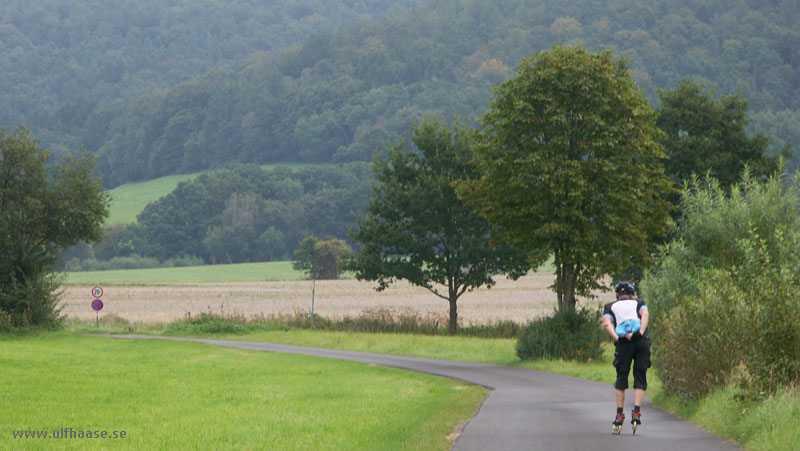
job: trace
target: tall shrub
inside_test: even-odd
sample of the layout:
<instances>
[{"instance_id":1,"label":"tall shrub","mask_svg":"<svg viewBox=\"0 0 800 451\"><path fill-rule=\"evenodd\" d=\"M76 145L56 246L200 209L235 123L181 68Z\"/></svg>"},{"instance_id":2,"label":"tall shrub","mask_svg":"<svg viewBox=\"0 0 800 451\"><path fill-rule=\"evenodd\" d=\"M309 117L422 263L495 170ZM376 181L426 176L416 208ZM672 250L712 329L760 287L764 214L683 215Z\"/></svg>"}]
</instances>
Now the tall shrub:
<instances>
[{"instance_id":1,"label":"tall shrub","mask_svg":"<svg viewBox=\"0 0 800 451\"><path fill-rule=\"evenodd\" d=\"M758 183L746 171L741 183L726 194L714 180L694 181L685 191L682 202L683 213L676 241L662 247L661 261L646 276L641 288L651 308L651 329L654 336L654 360L666 390L677 394L691 397L705 394L721 384L735 381L754 394L766 393L784 385L800 382L800 241L799 195L800 177L786 187L782 176L774 176L765 183Z\"/></svg>"},{"instance_id":2,"label":"tall shrub","mask_svg":"<svg viewBox=\"0 0 800 451\"><path fill-rule=\"evenodd\" d=\"M88 152L66 156L57 164L50 162L50 153L38 146L38 140L31 137L27 129L21 127L9 134L0 126L0 318L17 326L37 325L54 326L59 320L57 287L59 282L53 271L57 256L64 249L82 241L97 242L102 238L102 224L108 214L109 195L103 190L102 183L94 171L94 159Z\"/></svg>"}]
</instances>

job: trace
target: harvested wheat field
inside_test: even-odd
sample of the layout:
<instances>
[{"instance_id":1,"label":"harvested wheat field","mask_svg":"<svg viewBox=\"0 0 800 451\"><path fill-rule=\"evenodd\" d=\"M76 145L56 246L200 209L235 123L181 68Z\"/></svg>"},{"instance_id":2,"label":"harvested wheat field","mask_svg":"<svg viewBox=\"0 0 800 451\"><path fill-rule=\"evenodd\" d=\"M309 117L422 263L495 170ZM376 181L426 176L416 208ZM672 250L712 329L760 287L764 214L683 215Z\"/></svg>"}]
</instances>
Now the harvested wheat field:
<instances>
[{"instance_id":1,"label":"harvested wheat field","mask_svg":"<svg viewBox=\"0 0 800 451\"><path fill-rule=\"evenodd\" d=\"M306 313L311 311L312 281L268 281L263 282L210 283L206 284L130 286L104 286L104 307L100 315L113 314L132 322L166 322L182 318L189 314L211 313L227 315L238 314L248 317ZM330 318L353 317L380 310L402 313L412 312L423 317L441 318L446 323L450 304L423 288L415 287L404 281L399 281L382 292L374 291L376 284L349 279L316 281L314 313ZM554 275L537 273L513 281L500 277L492 289L482 288L465 294L458 300L460 324L464 325L487 324L503 319L522 323L553 311L556 305L556 294L548 287L553 283ZM95 315L91 305L91 286L65 286L62 298L62 313L70 317L81 319L93 319ZM598 293L598 298L583 305L593 305L613 299L613 293Z\"/></svg>"}]
</instances>

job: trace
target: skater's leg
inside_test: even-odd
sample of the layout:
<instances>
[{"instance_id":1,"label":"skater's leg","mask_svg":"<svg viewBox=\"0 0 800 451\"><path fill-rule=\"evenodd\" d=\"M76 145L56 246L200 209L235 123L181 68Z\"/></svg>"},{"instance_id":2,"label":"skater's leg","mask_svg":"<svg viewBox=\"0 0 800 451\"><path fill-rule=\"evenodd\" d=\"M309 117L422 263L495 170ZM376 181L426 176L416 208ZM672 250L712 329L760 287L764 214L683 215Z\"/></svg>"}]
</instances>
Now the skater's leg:
<instances>
[{"instance_id":1,"label":"skater's leg","mask_svg":"<svg viewBox=\"0 0 800 451\"><path fill-rule=\"evenodd\" d=\"M644 340L644 339L636 343L636 347L633 368L634 384L636 405L640 405L644 395L644 391L648 388L647 377L647 371L651 364L649 340Z\"/></svg>"},{"instance_id":2,"label":"skater's leg","mask_svg":"<svg viewBox=\"0 0 800 451\"><path fill-rule=\"evenodd\" d=\"M615 391L616 395L616 405L618 409L624 407L625 399L625 390L616 389Z\"/></svg>"},{"instance_id":3,"label":"skater's leg","mask_svg":"<svg viewBox=\"0 0 800 451\"><path fill-rule=\"evenodd\" d=\"M616 370L617 376L614 386L617 391L622 391L623 400L624 402L624 392L629 386L628 380L634 356L635 348L630 342L626 343L618 343L616 348L615 357L613 364Z\"/></svg>"},{"instance_id":4,"label":"skater's leg","mask_svg":"<svg viewBox=\"0 0 800 451\"><path fill-rule=\"evenodd\" d=\"M641 406L642 404L645 393L645 389L636 388L634 391L634 405L637 406ZM624 396L623 399L624 401Z\"/></svg>"}]
</instances>

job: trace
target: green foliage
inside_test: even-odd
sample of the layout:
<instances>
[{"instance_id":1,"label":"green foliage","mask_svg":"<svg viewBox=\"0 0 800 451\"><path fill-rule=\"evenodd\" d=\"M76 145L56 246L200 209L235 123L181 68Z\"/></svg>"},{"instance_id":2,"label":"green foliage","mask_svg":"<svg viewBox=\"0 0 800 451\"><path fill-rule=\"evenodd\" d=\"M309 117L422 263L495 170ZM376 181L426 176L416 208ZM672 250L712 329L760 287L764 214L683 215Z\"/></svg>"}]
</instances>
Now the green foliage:
<instances>
[{"instance_id":1,"label":"green foliage","mask_svg":"<svg viewBox=\"0 0 800 451\"><path fill-rule=\"evenodd\" d=\"M670 204L664 198L673 190L663 171L664 154L658 141L662 133L655 126L656 114L636 87L625 60L616 61L610 51L591 53L580 47L558 47L523 59L516 76L498 87L489 112L482 116L474 162L478 174L460 184L460 194L494 225L502 229L501 239L524 247L536 267L554 256L559 311L575 309L576 295L587 296L602 286L598 281L604 276L646 261L654 239L665 234Z\"/></svg>"},{"instance_id":2,"label":"green foliage","mask_svg":"<svg viewBox=\"0 0 800 451\"><path fill-rule=\"evenodd\" d=\"M318 279L338 279L344 268L343 262L353 256L353 249L343 240L331 237L320 240L313 236L309 236L301 241L300 246L294 253L296 259L292 265L295 270L304 271L309 278Z\"/></svg>"},{"instance_id":3,"label":"green foliage","mask_svg":"<svg viewBox=\"0 0 800 451\"><path fill-rule=\"evenodd\" d=\"M741 264L744 260L743 248L738 244L741 240L752 239L754 234L767 241L770 252L778 252L777 241L778 233L786 234L800 227L798 216L798 202L792 193L794 188L785 192L780 177L773 177L764 186L745 171L740 185L733 187L730 194L713 178L700 179L695 176L683 191L681 202L682 215L675 232L676 239L659 248L658 264L651 269L642 284L643 295L648 299L648 306L656 318L678 304L685 298L698 296L703 270L730 269Z\"/></svg>"},{"instance_id":4,"label":"green foliage","mask_svg":"<svg viewBox=\"0 0 800 451\"><path fill-rule=\"evenodd\" d=\"M0 123L15 124L26 123L43 136L45 144L59 156L82 144L96 152L106 138L114 139L105 132L122 120L136 126L144 117L120 117L129 101L148 102L161 95L161 91L189 78L236 63L258 52L275 52L297 44L314 34L385 13L390 9L411 5L411 1L372 0L355 2L331 0L288 0L269 2L207 0L201 3L184 0L142 0L111 3L94 0L6 0L0 3L0 75ZM160 117L170 128L163 138L174 143L179 134L193 135L185 150L196 151L205 134L191 128L199 118L193 111L202 106L197 96L185 95L175 99L178 108L159 111ZM137 173L150 162L145 156L129 171ZM207 105L222 114L230 104ZM159 152L170 153L179 150L161 147ZM139 140L129 144L137 150ZM111 174L103 173L107 183Z\"/></svg>"},{"instance_id":5,"label":"green foliage","mask_svg":"<svg viewBox=\"0 0 800 451\"><path fill-rule=\"evenodd\" d=\"M261 163L287 161L366 161L384 141L407 137L411 126L430 113L474 118L486 112L492 86L511 75L508 69L530 53L551 48L555 44L581 44L592 50L610 49L629 58L634 79L655 104L658 88L674 87L683 79L698 78L716 86L721 95L741 94L758 118L751 131L773 132L782 142L796 145L800 76L800 34L794 25L800 21L800 10L791 2L744 2L687 5L684 0L671 0L633 5L619 0L552 2L541 0L482 2L475 0L437 0L332 32L323 32L294 47L252 57L162 91L156 91L130 102L114 102L97 109L85 123L86 146L103 154L99 164L108 186L174 172L190 172L234 161ZM64 67L54 63L42 67Z\"/></svg>"},{"instance_id":6,"label":"green foliage","mask_svg":"<svg viewBox=\"0 0 800 451\"><path fill-rule=\"evenodd\" d=\"M94 159L87 153L67 157L58 165L48 164L49 153L38 147L37 141L29 136L29 131L23 128L9 135L0 127L0 312L6 312L15 325L52 325L58 322L58 296L55 291L59 284L58 278L50 272L60 251L80 241L99 241L102 236L102 225L108 213L108 195L103 191L101 181L93 171Z\"/></svg>"},{"instance_id":7,"label":"green foliage","mask_svg":"<svg viewBox=\"0 0 800 451\"><path fill-rule=\"evenodd\" d=\"M709 90L695 81L684 80L671 91L659 91L661 106L657 126L668 134L663 146L669 158L665 163L665 170L676 185L680 186L694 174L703 175L707 173L718 180L723 187L729 187L737 182L744 167L748 166L756 178L767 177L775 172L779 163L779 155L767 156L769 139L760 133L750 138L745 130L751 120L748 116L748 103L738 95L723 96L715 101L713 90Z\"/></svg>"},{"instance_id":8,"label":"green foliage","mask_svg":"<svg viewBox=\"0 0 800 451\"><path fill-rule=\"evenodd\" d=\"M349 163L341 165L304 166L294 170L282 166L265 169L254 165L235 165L201 174L194 179L181 182L174 191L145 207L137 223L110 228L107 232L105 241L88 249L75 249L63 258L64 263L74 258L107 260L136 254L162 262L186 256L201 258L207 263L231 263L285 260L290 258L290 251L309 234L345 237L354 213L362 210L369 194L370 169L366 163Z\"/></svg>"},{"instance_id":9,"label":"green foliage","mask_svg":"<svg viewBox=\"0 0 800 451\"><path fill-rule=\"evenodd\" d=\"M513 278L521 276L528 268L524 254L507 245L494 245L489 241L496 231L470 207L457 198L453 185L456 180L475 175L468 162L471 157L471 140L461 124L456 123L452 131L441 120L427 119L415 127L412 140L420 152L404 152L402 143L388 149L388 160L377 155L372 163L376 181L366 214L350 232L363 249L351 265L358 279L378 282L378 290L384 289L397 279L405 279L414 285L423 287L450 304L449 330L452 335L457 332L457 299L467 291L484 285L493 286L495 274L506 273Z\"/></svg>"},{"instance_id":10,"label":"green foliage","mask_svg":"<svg viewBox=\"0 0 800 451\"><path fill-rule=\"evenodd\" d=\"M695 398L733 381L750 396L759 396L800 381L800 284L800 178L785 189L783 177L775 176L762 185L745 172L743 179L729 194L714 180L708 179L702 184L695 180L682 196L683 213L675 242L663 247L660 261L646 277L641 287L653 314L650 328L659 339L653 350L659 374L667 392Z\"/></svg>"},{"instance_id":11,"label":"green foliage","mask_svg":"<svg viewBox=\"0 0 800 451\"><path fill-rule=\"evenodd\" d=\"M600 312L583 308L577 311L557 311L551 316L539 318L533 321L520 332L516 346L516 351L519 358L523 360L540 359L552 359L575 360L583 362L598 359L602 354L601 345L604 341L604 332L600 324Z\"/></svg>"}]
</instances>

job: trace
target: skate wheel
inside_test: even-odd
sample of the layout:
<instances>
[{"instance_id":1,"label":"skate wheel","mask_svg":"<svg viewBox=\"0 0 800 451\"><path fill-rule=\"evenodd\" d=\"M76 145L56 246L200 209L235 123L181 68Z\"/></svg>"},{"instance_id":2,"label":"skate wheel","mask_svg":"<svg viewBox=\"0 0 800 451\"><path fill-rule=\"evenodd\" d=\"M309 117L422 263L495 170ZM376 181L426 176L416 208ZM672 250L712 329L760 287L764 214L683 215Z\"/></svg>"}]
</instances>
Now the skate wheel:
<instances>
[{"instance_id":1,"label":"skate wheel","mask_svg":"<svg viewBox=\"0 0 800 451\"><path fill-rule=\"evenodd\" d=\"M612 434L615 435L620 435L621 431L621 426L620 426L614 425L616 426L612 426Z\"/></svg>"},{"instance_id":2,"label":"skate wheel","mask_svg":"<svg viewBox=\"0 0 800 451\"><path fill-rule=\"evenodd\" d=\"M633 434L635 435L638 425L638 422L634 422L633 425Z\"/></svg>"}]
</instances>

